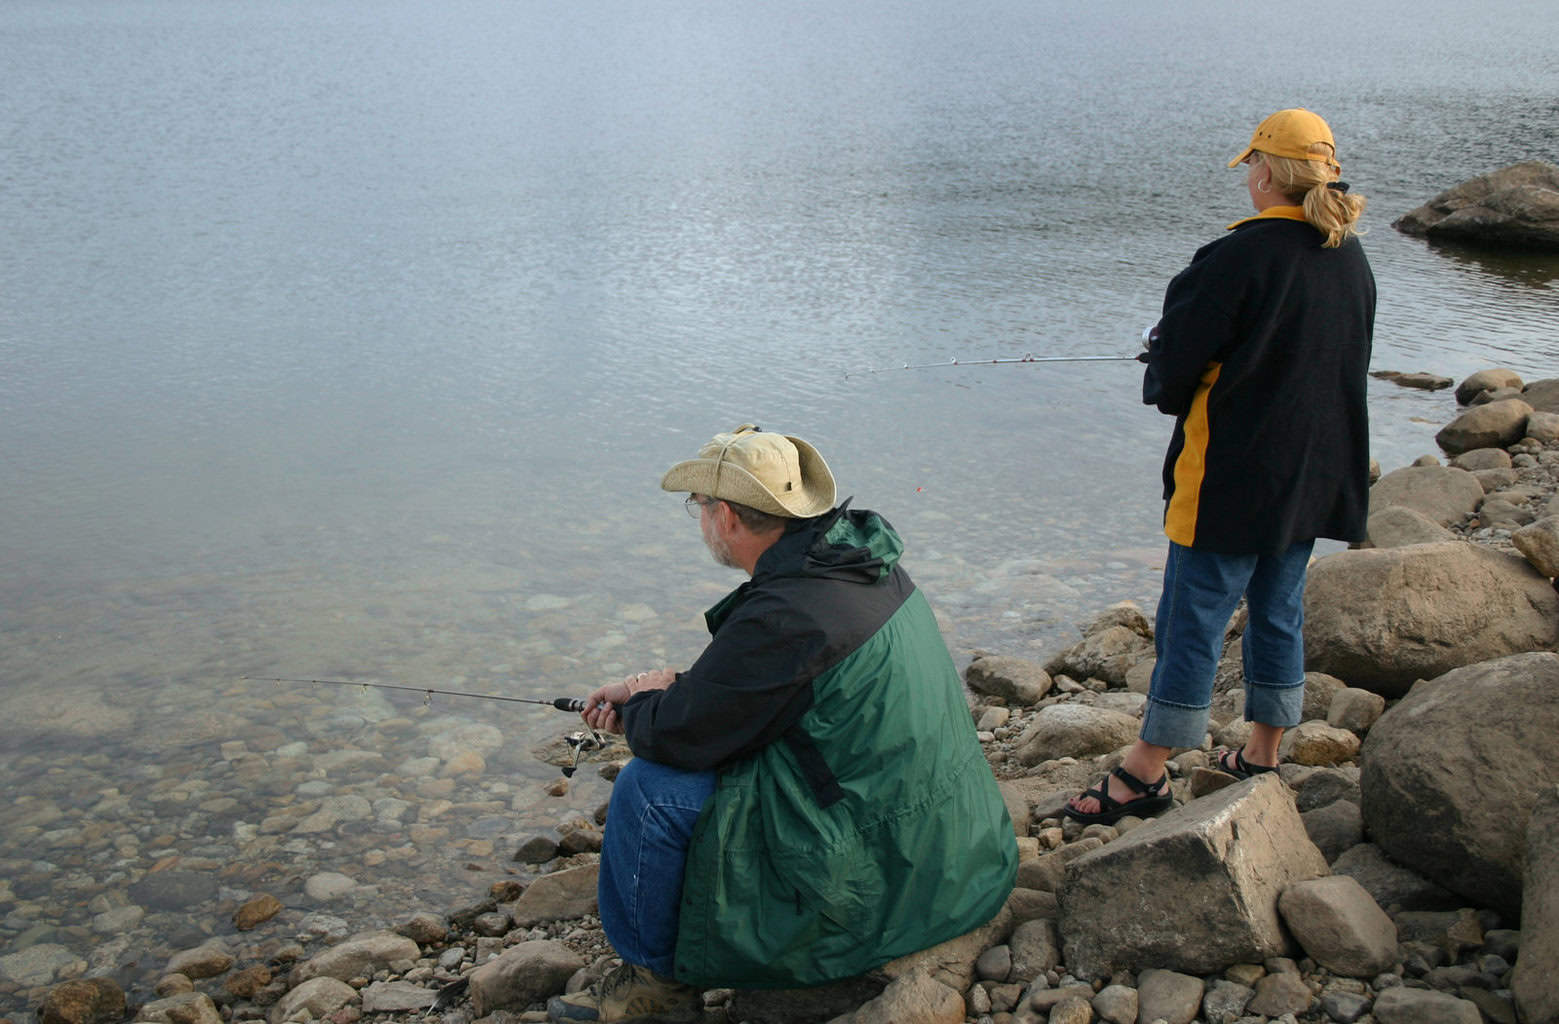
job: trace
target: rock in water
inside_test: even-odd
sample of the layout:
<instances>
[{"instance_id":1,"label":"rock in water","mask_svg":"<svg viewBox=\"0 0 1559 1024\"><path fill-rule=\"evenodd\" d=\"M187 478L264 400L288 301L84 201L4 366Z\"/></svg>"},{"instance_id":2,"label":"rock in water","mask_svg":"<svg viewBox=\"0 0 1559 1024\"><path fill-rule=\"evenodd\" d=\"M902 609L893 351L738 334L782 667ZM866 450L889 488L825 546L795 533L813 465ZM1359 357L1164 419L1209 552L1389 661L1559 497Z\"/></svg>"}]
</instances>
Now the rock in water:
<instances>
[{"instance_id":1,"label":"rock in water","mask_svg":"<svg viewBox=\"0 0 1559 1024\"><path fill-rule=\"evenodd\" d=\"M1448 241L1498 247L1559 250L1559 167L1536 160L1523 162L1472 179L1442 193L1395 221L1393 226L1407 234L1424 236L1434 241Z\"/></svg>"}]
</instances>

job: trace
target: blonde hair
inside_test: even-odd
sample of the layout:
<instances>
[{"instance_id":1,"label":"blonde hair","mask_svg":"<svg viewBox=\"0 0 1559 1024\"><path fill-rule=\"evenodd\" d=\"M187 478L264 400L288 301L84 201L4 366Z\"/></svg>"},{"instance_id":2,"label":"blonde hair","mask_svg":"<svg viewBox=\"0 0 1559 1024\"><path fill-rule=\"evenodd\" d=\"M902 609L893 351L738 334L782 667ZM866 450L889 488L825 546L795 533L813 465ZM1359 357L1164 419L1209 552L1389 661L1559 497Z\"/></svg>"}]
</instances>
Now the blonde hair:
<instances>
[{"instance_id":1,"label":"blonde hair","mask_svg":"<svg viewBox=\"0 0 1559 1024\"><path fill-rule=\"evenodd\" d=\"M1346 192L1346 184L1339 188L1328 187L1340 177L1340 166L1334 161L1332 147L1324 142L1310 144L1309 151L1325 159L1321 160L1300 160L1257 151L1257 155L1265 162L1271 172L1272 186L1296 205L1302 205L1306 221L1324 235L1323 247L1338 247L1351 236L1361 233L1355 226L1367 204L1364 197Z\"/></svg>"}]
</instances>

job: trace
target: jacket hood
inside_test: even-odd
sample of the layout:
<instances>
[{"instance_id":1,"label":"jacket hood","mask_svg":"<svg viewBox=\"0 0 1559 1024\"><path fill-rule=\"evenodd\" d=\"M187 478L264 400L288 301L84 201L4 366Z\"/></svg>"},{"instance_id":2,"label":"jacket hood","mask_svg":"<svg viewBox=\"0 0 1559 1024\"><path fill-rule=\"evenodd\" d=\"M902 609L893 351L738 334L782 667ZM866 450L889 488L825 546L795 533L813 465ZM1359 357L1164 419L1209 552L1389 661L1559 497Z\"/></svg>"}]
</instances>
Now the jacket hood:
<instances>
[{"instance_id":1,"label":"jacket hood","mask_svg":"<svg viewBox=\"0 0 1559 1024\"><path fill-rule=\"evenodd\" d=\"M849 509L849 498L839 506L822 516L793 524L779 540L759 558L754 577L804 575L870 584L882 579L897 565L903 549L902 541L888 522L874 511Z\"/></svg>"}]
</instances>

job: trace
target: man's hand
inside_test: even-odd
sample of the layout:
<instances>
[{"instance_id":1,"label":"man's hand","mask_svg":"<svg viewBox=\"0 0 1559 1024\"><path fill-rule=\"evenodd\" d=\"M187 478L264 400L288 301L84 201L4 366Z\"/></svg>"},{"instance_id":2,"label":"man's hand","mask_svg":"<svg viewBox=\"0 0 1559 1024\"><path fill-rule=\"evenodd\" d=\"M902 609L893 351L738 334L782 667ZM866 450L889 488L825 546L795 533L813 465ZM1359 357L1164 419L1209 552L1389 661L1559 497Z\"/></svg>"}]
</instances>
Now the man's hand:
<instances>
[{"instance_id":1,"label":"man's hand","mask_svg":"<svg viewBox=\"0 0 1559 1024\"><path fill-rule=\"evenodd\" d=\"M648 690L665 689L675 682L676 674L673 670L664 669L637 674L618 682L607 684L591 692L586 699L586 706L581 715L585 722L594 728L617 734L623 733L623 725L617 707L626 702L634 694Z\"/></svg>"}]
</instances>

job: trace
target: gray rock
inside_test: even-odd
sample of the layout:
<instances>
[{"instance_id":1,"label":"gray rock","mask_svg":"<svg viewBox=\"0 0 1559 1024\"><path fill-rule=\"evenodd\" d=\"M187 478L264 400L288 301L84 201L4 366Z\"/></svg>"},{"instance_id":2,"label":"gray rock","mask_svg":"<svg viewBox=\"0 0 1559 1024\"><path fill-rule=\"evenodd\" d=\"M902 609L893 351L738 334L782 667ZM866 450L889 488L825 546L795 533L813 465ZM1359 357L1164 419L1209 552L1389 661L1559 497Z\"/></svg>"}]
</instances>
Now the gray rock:
<instances>
[{"instance_id":1,"label":"gray rock","mask_svg":"<svg viewBox=\"0 0 1559 1024\"><path fill-rule=\"evenodd\" d=\"M1302 976L1297 973L1281 972L1269 974L1258 980L1254 988L1254 994L1247 1006L1248 1012L1266 1017L1278 1017L1286 1014L1297 1015L1306 1012L1314 998Z\"/></svg>"},{"instance_id":2,"label":"gray rock","mask_svg":"<svg viewBox=\"0 0 1559 1024\"><path fill-rule=\"evenodd\" d=\"M1103 987L1092 1000L1092 1009L1099 1019L1107 1024L1135 1024L1138 1018L1139 998L1137 989L1121 984L1114 984Z\"/></svg>"},{"instance_id":3,"label":"gray rock","mask_svg":"<svg viewBox=\"0 0 1559 1024\"><path fill-rule=\"evenodd\" d=\"M1496 368L1476 372L1465 379L1457 386L1455 393L1456 402L1460 405L1468 405L1480 393L1498 388L1512 387L1520 389L1523 385L1522 378L1513 370Z\"/></svg>"},{"instance_id":4,"label":"gray rock","mask_svg":"<svg viewBox=\"0 0 1559 1024\"><path fill-rule=\"evenodd\" d=\"M1203 979L1171 970L1147 969L1138 976L1139 1021L1152 1022L1162 1020L1172 1024L1187 1024L1195 1018L1201 1006L1204 990Z\"/></svg>"},{"instance_id":5,"label":"gray rock","mask_svg":"<svg viewBox=\"0 0 1559 1024\"><path fill-rule=\"evenodd\" d=\"M1005 983L1011 975L1013 963L1012 952L1008 945L1002 944L991 948L982 953L975 963L975 975L978 979Z\"/></svg>"},{"instance_id":6,"label":"gray rock","mask_svg":"<svg viewBox=\"0 0 1559 1024\"><path fill-rule=\"evenodd\" d=\"M1536 411L1554 413L1559 411L1559 378L1547 378L1526 384L1522 390L1522 398Z\"/></svg>"},{"instance_id":7,"label":"gray rock","mask_svg":"<svg viewBox=\"0 0 1559 1024\"><path fill-rule=\"evenodd\" d=\"M1294 790L1296 805L1302 813L1318 809L1340 800L1347 800L1357 804L1361 802L1358 780L1360 771L1353 765L1322 768L1288 764L1282 764L1279 770L1280 778Z\"/></svg>"},{"instance_id":8,"label":"gray rock","mask_svg":"<svg viewBox=\"0 0 1559 1024\"><path fill-rule=\"evenodd\" d=\"M184 911L216 898L219 883L213 873L171 869L150 873L129 887L129 895L134 902L150 910L173 911Z\"/></svg>"},{"instance_id":9,"label":"gray rock","mask_svg":"<svg viewBox=\"0 0 1559 1024\"><path fill-rule=\"evenodd\" d=\"M78 964L84 969L86 963L66 947L53 943L40 943L0 957L0 979L24 987L33 987L47 985L63 974L71 972Z\"/></svg>"},{"instance_id":10,"label":"gray rock","mask_svg":"<svg viewBox=\"0 0 1559 1024\"><path fill-rule=\"evenodd\" d=\"M1526 884L1522 902L1522 929L1512 988L1516 1006L1525 1024L1554 1024L1559 1021L1559 973L1554 969L1559 963L1559 786L1546 786L1534 802L1527 834L1525 869Z\"/></svg>"},{"instance_id":11,"label":"gray rock","mask_svg":"<svg viewBox=\"0 0 1559 1024\"><path fill-rule=\"evenodd\" d=\"M1279 908L1284 921L1306 954L1333 973L1351 977L1367 978L1380 974L1395 965L1397 952L1397 928L1358 881L1344 874L1298 882L1286 889L1279 899ZM1303 1012L1303 1007L1276 1012Z\"/></svg>"},{"instance_id":12,"label":"gray rock","mask_svg":"<svg viewBox=\"0 0 1559 1024\"><path fill-rule=\"evenodd\" d=\"M1456 895L1412 870L1392 862L1376 844L1362 842L1340 854L1331 864L1333 873L1354 878L1366 889L1379 906L1389 911L1445 910L1457 906L1460 901Z\"/></svg>"},{"instance_id":13,"label":"gray rock","mask_svg":"<svg viewBox=\"0 0 1559 1024\"><path fill-rule=\"evenodd\" d=\"M1325 860L1307 836L1290 792L1277 776L1265 775L1211 794L1131 830L1117 840L1070 862L1059 896L1066 965L1079 977L1106 977L1115 969L1154 965L1206 974L1236 962L1256 960L1288 951L1288 941L1277 913L1277 895L1291 883L1326 874ZM1157 884L1159 878L1175 878L1174 884ZM1198 907L1196 915L1185 914L1186 907Z\"/></svg>"},{"instance_id":14,"label":"gray rock","mask_svg":"<svg viewBox=\"0 0 1559 1024\"><path fill-rule=\"evenodd\" d=\"M1441 526L1453 526L1468 517L1483 500L1483 488L1472 474L1463 470L1439 466L1409 466L1386 474L1369 489L1369 513L1371 517L1388 507L1399 506L1413 509Z\"/></svg>"},{"instance_id":15,"label":"gray rock","mask_svg":"<svg viewBox=\"0 0 1559 1024\"><path fill-rule=\"evenodd\" d=\"M1359 805L1347 800L1338 800L1322 808L1302 813L1302 819L1308 836L1329 863L1363 840L1363 818Z\"/></svg>"},{"instance_id":16,"label":"gray rock","mask_svg":"<svg viewBox=\"0 0 1559 1024\"><path fill-rule=\"evenodd\" d=\"M1559 516L1549 515L1517 530L1511 534L1511 541L1538 573L1551 579L1559 575Z\"/></svg>"},{"instance_id":17,"label":"gray rock","mask_svg":"<svg viewBox=\"0 0 1559 1024\"><path fill-rule=\"evenodd\" d=\"M473 1012L479 1019L501 1009L522 1009L551 995L562 992L570 976L586 965L580 955L561 943L549 940L534 940L519 943L505 950L502 955L479 966L470 973L468 987Z\"/></svg>"},{"instance_id":18,"label":"gray rock","mask_svg":"<svg viewBox=\"0 0 1559 1024\"><path fill-rule=\"evenodd\" d=\"M1504 468L1502 469L1490 469L1473 471L1480 485L1484 490L1486 495L1514 485L1520 480L1520 474L1515 468Z\"/></svg>"},{"instance_id":19,"label":"gray rock","mask_svg":"<svg viewBox=\"0 0 1559 1024\"><path fill-rule=\"evenodd\" d=\"M1370 998L1361 994L1346 992L1329 992L1322 993L1321 999L1322 1007L1328 1019L1339 1024L1354 1024L1370 1009L1372 1002Z\"/></svg>"},{"instance_id":20,"label":"gray rock","mask_svg":"<svg viewBox=\"0 0 1559 1024\"><path fill-rule=\"evenodd\" d=\"M1353 685L1390 697L1400 696L1419 678L1432 678L1455 668L1518 652L1551 649L1559 645L1559 593L1523 559L1478 545L1453 542L1400 548L1344 551L1321 558L1310 569L1304 596L1306 667L1335 674Z\"/></svg>"},{"instance_id":21,"label":"gray rock","mask_svg":"<svg viewBox=\"0 0 1559 1024\"><path fill-rule=\"evenodd\" d=\"M529 927L553 921L576 918L597 912L597 884L600 864L590 864L540 876L528 886L511 908L511 915L517 927Z\"/></svg>"},{"instance_id":22,"label":"gray rock","mask_svg":"<svg viewBox=\"0 0 1559 1024\"><path fill-rule=\"evenodd\" d=\"M943 984L924 971L917 970L895 979L875 998L867 1002L854 1011L834 1018L830 1024L895 1024L908 1021L925 1022L929 1024L961 1024L964 1020L964 1001L959 992Z\"/></svg>"},{"instance_id":23,"label":"gray rock","mask_svg":"<svg viewBox=\"0 0 1559 1024\"><path fill-rule=\"evenodd\" d=\"M289 990L271 1009L268 1015L269 1024L281 1024L288 1021L317 1020L359 1001L359 993L344 981L331 977L320 976L305 981ZM196 1024L181 1014L167 1017L168 1024ZM208 1024L215 1024L222 1019L218 1016ZM144 1009L141 1019L149 1020L158 1019L146 1017Z\"/></svg>"},{"instance_id":24,"label":"gray rock","mask_svg":"<svg viewBox=\"0 0 1559 1024\"><path fill-rule=\"evenodd\" d=\"M1441 992L1399 986L1385 989L1375 999L1372 1012L1377 1024L1482 1024L1482 1018L1475 1004Z\"/></svg>"},{"instance_id":25,"label":"gray rock","mask_svg":"<svg viewBox=\"0 0 1559 1024\"><path fill-rule=\"evenodd\" d=\"M1153 655L1153 642L1129 625L1112 624L1087 635L1077 644L1058 655L1045 665L1045 670L1052 676L1063 674L1079 679L1098 678L1118 687L1125 686L1128 671L1139 662Z\"/></svg>"},{"instance_id":26,"label":"gray rock","mask_svg":"<svg viewBox=\"0 0 1559 1024\"><path fill-rule=\"evenodd\" d=\"M431 1006L437 994L435 991L409 982L401 981L385 982L375 981L362 990L362 1009L364 1013L395 1012L399 1013L424 1010Z\"/></svg>"},{"instance_id":27,"label":"gray rock","mask_svg":"<svg viewBox=\"0 0 1559 1024\"><path fill-rule=\"evenodd\" d=\"M1247 1006L1255 995L1254 988L1231 981L1219 979L1213 981L1204 994L1202 1002L1202 1017L1210 1024L1231 1024L1244 1015Z\"/></svg>"},{"instance_id":28,"label":"gray rock","mask_svg":"<svg viewBox=\"0 0 1559 1024\"><path fill-rule=\"evenodd\" d=\"M1053 682L1051 677L1039 663L1013 657L987 656L975 659L964 673L968 686L975 692L997 697L1016 705L1029 706L1039 702L1050 690Z\"/></svg>"},{"instance_id":29,"label":"gray rock","mask_svg":"<svg viewBox=\"0 0 1559 1024\"><path fill-rule=\"evenodd\" d=\"M1559 250L1559 168L1543 161L1529 160L1478 176L1441 193L1392 223L1400 231L1438 241L1522 249Z\"/></svg>"},{"instance_id":30,"label":"gray rock","mask_svg":"<svg viewBox=\"0 0 1559 1024\"><path fill-rule=\"evenodd\" d=\"M1367 518L1366 530L1371 545L1378 548L1394 548L1417 544L1453 540L1456 535L1421 511L1404 505L1387 505L1371 513Z\"/></svg>"},{"instance_id":31,"label":"gray rock","mask_svg":"<svg viewBox=\"0 0 1559 1024\"><path fill-rule=\"evenodd\" d=\"M1319 671L1307 671L1304 677L1304 690L1301 720L1324 722L1328 716L1331 703L1336 694L1347 688L1347 684L1343 680Z\"/></svg>"},{"instance_id":32,"label":"gray rock","mask_svg":"<svg viewBox=\"0 0 1559 1024\"><path fill-rule=\"evenodd\" d=\"M1382 696L1364 689L1349 687L1334 695L1327 717L1327 724L1361 735L1365 734L1385 710L1386 702Z\"/></svg>"},{"instance_id":33,"label":"gray rock","mask_svg":"<svg viewBox=\"0 0 1559 1024\"><path fill-rule=\"evenodd\" d=\"M1533 802L1544 788L1559 783L1559 770L1551 756L1552 738L1559 730L1559 653L1539 652L1512 656L1459 669L1419 685L1375 724L1361 753L1363 810L1366 827L1387 854L1479 906L1495 909L1514 921L1519 915L1528 818Z\"/></svg>"},{"instance_id":34,"label":"gray rock","mask_svg":"<svg viewBox=\"0 0 1559 1024\"><path fill-rule=\"evenodd\" d=\"M1019 762L1030 765L1064 757L1083 758L1114 751L1134 740L1141 725L1135 717L1116 711L1091 707L1071 701L1042 708L1013 745Z\"/></svg>"},{"instance_id":35,"label":"gray rock","mask_svg":"<svg viewBox=\"0 0 1559 1024\"><path fill-rule=\"evenodd\" d=\"M415 959L420 956L420 949L414 941L393 932L381 931L359 935L322 951L293 969L291 981L295 986L315 978L326 977L343 981L360 976L371 976L394 961Z\"/></svg>"},{"instance_id":36,"label":"gray rock","mask_svg":"<svg viewBox=\"0 0 1559 1024\"><path fill-rule=\"evenodd\" d=\"M1023 923L1015 929L1009 941L1012 961L1011 968L1012 976L1019 979L1033 978L1054 969L1061 961L1061 948L1054 920L1039 919Z\"/></svg>"}]
</instances>

